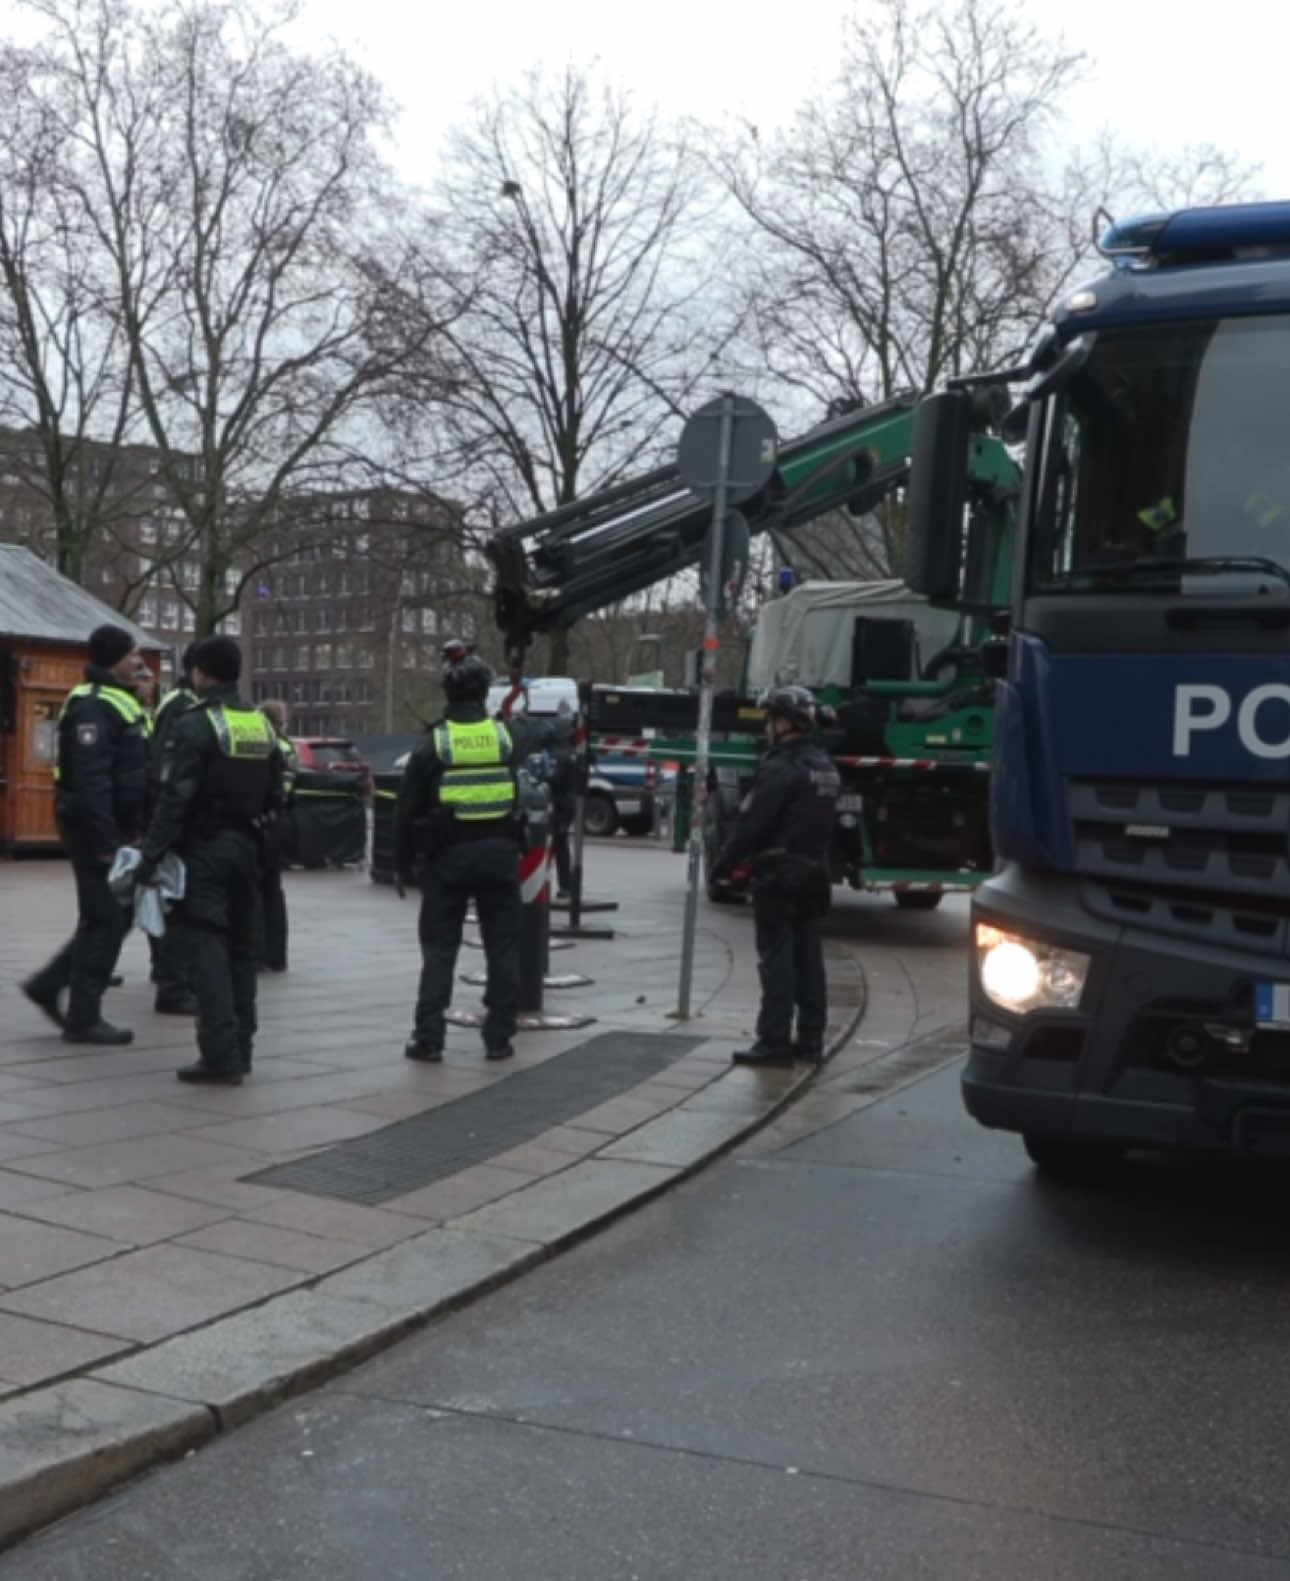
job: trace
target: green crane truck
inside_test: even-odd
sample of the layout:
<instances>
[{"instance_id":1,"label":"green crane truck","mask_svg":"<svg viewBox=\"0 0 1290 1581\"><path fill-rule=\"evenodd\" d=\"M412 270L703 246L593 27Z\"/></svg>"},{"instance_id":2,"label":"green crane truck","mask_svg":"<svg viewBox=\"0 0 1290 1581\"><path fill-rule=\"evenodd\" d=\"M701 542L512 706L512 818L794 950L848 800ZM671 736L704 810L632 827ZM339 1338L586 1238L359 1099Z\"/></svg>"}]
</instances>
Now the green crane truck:
<instances>
[{"instance_id":1,"label":"green crane truck","mask_svg":"<svg viewBox=\"0 0 1290 1581\"><path fill-rule=\"evenodd\" d=\"M710 774L704 797L705 847L717 850L757 767L764 726L756 695L777 680L805 683L835 712L824 738L842 773L844 786L833 859L835 881L866 889L889 889L906 909L931 909L948 889L971 889L991 872L987 779L993 739L995 668L990 611L1007 603L1016 469L1000 440L981 432L971 440L965 508L974 525L961 605L949 618L897 583L805 583L760 610L740 694L717 697ZM491 542L497 619L512 649L700 562L711 507L680 484L674 467L664 468L503 532ZM751 533L772 532L779 543L790 542L793 529L841 507L863 515L907 480L916 402L912 395L835 417L782 447L775 472L760 494L740 506ZM691 691L596 687L589 696L590 727L601 750L646 753L658 761L693 762L698 697ZM734 899L734 892L709 881L712 900Z\"/></svg>"}]
</instances>

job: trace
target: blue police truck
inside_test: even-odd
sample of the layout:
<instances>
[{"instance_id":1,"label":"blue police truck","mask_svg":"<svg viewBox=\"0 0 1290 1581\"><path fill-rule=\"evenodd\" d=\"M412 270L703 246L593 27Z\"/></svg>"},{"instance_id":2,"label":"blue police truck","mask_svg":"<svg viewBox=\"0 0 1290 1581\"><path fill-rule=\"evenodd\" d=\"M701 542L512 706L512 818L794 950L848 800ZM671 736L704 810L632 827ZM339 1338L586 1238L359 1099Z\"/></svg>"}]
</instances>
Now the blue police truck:
<instances>
[{"instance_id":1,"label":"blue police truck","mask_svg":"<svg viewBox=\"0 0 1290 1581\"><path fill-rule=\"evenodd\" d=\"M1006 675L999 678L990 812L997 870L973 897L969 1056L962 1083L967 1109L984 1124L1018 1131L1041 1170L1083 1175L1139 1145L1290 1155L1290 201L1179 211L1111 226L1099 244L1109 270L1062 301L1025 369L955 381L918 410L909 498L909 584L940 602L955 604L973 558L967 458L975 435L992 423L1026 450L1010 604L992 617L1007 632ZM1024 376L1018 404L999 399Z\"/></svg>"}]
</instances>

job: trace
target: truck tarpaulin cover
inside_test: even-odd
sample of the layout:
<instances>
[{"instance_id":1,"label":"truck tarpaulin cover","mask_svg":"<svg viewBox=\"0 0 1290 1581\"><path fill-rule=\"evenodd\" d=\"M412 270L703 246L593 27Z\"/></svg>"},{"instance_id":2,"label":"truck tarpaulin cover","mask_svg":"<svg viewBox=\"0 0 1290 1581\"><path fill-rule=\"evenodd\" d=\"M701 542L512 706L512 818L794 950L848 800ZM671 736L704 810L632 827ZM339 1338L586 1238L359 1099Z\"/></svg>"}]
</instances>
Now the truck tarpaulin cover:
<instances>
[{"instance_id":1,"label":"truck tarpaulin cover","mask_svg":"<svg viewBox=\"0 0 1290 1581\"><path fill-rule=\"evenodd\" d=\"M366 854L366 815L361 781L351 773L300 770L296 780L293 807L286 821L283 844L284 860L290 865L314 867L360 863Z\"/></svg>"},{"instance_id":2,"label":"truck tarpaulin cover","mask_svg":"<svg viewBox=\"0 0 1290 1581\"><path fill-rule=\"evenodd\" d=\"M772 686L793 682L817 689L832 685L847 689L852 683L852 645L857 615L913 620L917 634L918 662L923 666L936 652L953 642L960 619L956 611L933 608L898 579L867 582L803 582L782 598L770 600L760 607L748 661L748 690L755 695Z\"/></svg>"}]
</instances>

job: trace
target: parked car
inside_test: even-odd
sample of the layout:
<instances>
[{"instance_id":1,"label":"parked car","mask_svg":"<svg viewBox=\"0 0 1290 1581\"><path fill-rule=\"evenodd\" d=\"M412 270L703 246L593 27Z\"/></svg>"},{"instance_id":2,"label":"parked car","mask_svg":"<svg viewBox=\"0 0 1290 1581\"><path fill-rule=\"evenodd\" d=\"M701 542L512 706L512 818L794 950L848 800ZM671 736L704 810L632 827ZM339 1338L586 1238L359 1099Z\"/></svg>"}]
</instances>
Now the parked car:
<instances>
[{"instance_id":1,"label":"parked car","mask_svg":"<svg viewBox=\"0 0 1290 1581\"><path fill-rule=\"evenodd\" d=\"M353 742L347 739L326 737L292 737L292 742L297 752L300 769L311 772L353 773L361 777L364 793L370 793L372 786L372 772L370 764L360 755Z\"/></svg>"},{"instance_id":2,"label":"parked car","mask_svg":"<svg viewBox=\"0 0 1290 1581\"><path fill-rule=\"evenodd\" d=\"M590 765L584 828L589 836L610 836L620 828L629 836L644 836L652 833L661 814L670 803L675 783L675 771L638 757L605 754L594 757Z\"/></svg>"}]
</instances>

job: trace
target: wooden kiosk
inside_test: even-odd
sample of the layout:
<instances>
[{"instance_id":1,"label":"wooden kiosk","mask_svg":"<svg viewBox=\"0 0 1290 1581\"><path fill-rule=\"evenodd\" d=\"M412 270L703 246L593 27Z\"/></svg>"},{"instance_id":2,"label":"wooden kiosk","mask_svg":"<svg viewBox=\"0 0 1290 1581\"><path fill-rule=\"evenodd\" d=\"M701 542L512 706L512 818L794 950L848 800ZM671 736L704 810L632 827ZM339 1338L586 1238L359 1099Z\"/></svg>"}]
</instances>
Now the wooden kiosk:
<instances>
[{"instance_id":1,"label":"wooden kiosk","mask_svg":"<svg viewBox=\"0 0 1290 1581\"><path fill-rule=\"evenodd\" d=\"M110 622L130 631L155 671L163 648L146 632L23 547L0 543L0 851L51 849L60 845L54 814L53 767L58 716L67 692L84 678L89 633L98 625Z\"/></svg>"}]
</instances>

